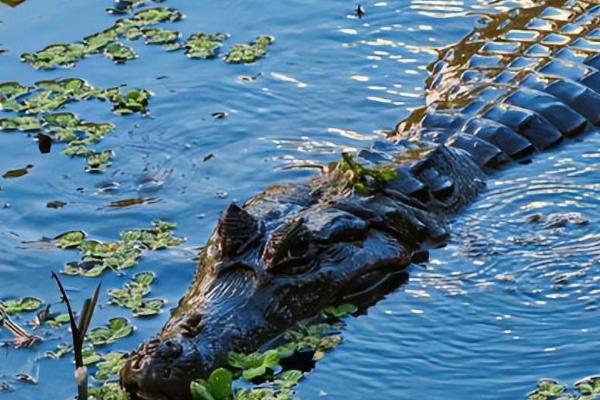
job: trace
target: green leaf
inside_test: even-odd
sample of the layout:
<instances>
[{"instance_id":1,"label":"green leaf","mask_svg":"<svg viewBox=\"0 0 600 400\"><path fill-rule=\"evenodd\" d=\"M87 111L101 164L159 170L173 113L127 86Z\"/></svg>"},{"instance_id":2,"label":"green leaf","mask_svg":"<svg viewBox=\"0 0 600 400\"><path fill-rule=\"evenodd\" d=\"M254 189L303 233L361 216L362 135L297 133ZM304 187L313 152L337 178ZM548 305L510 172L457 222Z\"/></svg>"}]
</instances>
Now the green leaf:
<instances>
[{"instance_id":1,"label":"green leaf","mask_svg":"<svg viewBox=\"0 0 600 400\"><path fill-rule=\"evenodd\" d=\"M64 249L73 248L79 247L83 242L86 236L85 232L81 231L72 231L61 234L54 239L57 240L57 247Z\"/></svg>"},{"instance_id":2,"label":"green leaf","mask_svg":"<svg viewBox=\"0 0 600 400\"><path fill-rule=\"evenodd\" d=\"M337 307L333 306L325 308L322 313L325 317L342 318L355 313L359 310L357 307L351 304L343 304Z\"/></svg>"},{"instance_id":3,"label":"green leaf","mask_svg":"<svg viewBox=\"0 0 600 400\"><path fill-rule=\"evenodd\" d=\"M277 350L269 350L264 353L254 353L247 355L231 352L228 356L229 365L242 370L242 375L247 381L265 375L268 369L273 369L279 365L279 354Z\"/></svg>"},{"instance_id":4,"label":"green leaf","mask_svg":"<svg viewBox=\"0 0 600 400\"><path fill-rule=\"evenodd\" d=\"M135 59L137 56L134 51L130 48L118 42L114 42L109 44L105 47L103 52L106 57L110 59L117 64L121 64L131 60Z\"/></svg>"},{"instance_id":5,"label":"green leaf","mask_svg":"<svg viewBox=\"0 0 600 400\"><path fill-rule=\"evenodd\" d=\"M84 49L85 53L88 54L97 53L101 51L116 40L118 33L115 28L111 28L102 32L96 33L85 38L84 39L85 48Z\"/></svg>"},{"instance_id":6,"label":"green leaf","mask_svg":"<svg viewBox=\"0 0 600 400\"><path fill-rule=\"evenodd\" d=\"M190 388L191 390L193 400L216 400L211 394L204 384L199 381L193 381Z\"/></svg>"},{"instance_id":7,"label":"green leaf","mask_svg":"<svg viewBox=\"0 0 600 400\"><path fill-rule=\"evenodd\" d=\"M231 398L232 392L232 388L233 378L232 374L229 370L222 368L218 368L211 373L206 383L206 388L215 400L227 400Z\"/></svg>"},{"instance_id":8,"label":"green leaf","mask_svg":"<svg viewBox=\"0 0 600 400\"><path fill-rule=\"evenodd\" d=\"M267 55L267 48L273 41L272 37L264 36L260 36L253 42L249 44L237 44L231 48L225 57L225 61L228 63L251 63Z\"/></svg>"},{"instance_id":9,"label":"green leaf","mask_svg":"<svg viewBox=\"0 0 600 400\"><path fill-rule=\"evenodd\" d=\"M133 327L126 318L119 318L110 319L106 327L96 328L91 331L88 337L89 341L95 346L102 346L113 343L117 340L128 336L133 333Z\"/></svg>"},{"instance_id":10,"label":"green leaf","mask_svg":"<svg viewBox=\"0 0 600 400\"><path fill-rule=\"evenodd\" d=\"M14 315L20 313L29 312L37 310L42 307L43 301L37 298L31 297L25 297L20 299L12 299L0 301L0 305L8 315Z\"/></svg>"},{"instance_id":11,"label":"green leaf","mask_svg":"<svg viewBox=\"0 0 600 400\"><path fill-rule=\"evenodd\" d=\"M295 387L304 376L302 372L297 370L288 370L279 375L275 382L277 385L287 389Z\"/></svg>"},{"instance_id":12,"label":"green leaf","mask_svg":"<svg viewBox=\"0 0 600 400\"><path fill-rule=\"evenodd\" d=\"M99 353L95 352L93 348L90 347L86 347L82 349L83 365L88 366L95 364L102 360L103 358Z\"/></svg>"},{"instance_id":13,"label":"green leaf","mask_svg":"<svg viewBox=\"0 0 600 400\"><path fill-rule=\"evenodd\" d=\"M9 119L0 119L0 130L12 131L15 130L26 132L39 130L43 127L36 117L16 117Z\"/></svg>"},{"instance_id":14,"label":"green leaf","mask_svg":"<svg viewBox=\"0 0 600 400\"><path fill-rule=\"evenodd\" d=\"M105 381L109 379L118 375L120 370L124 367L127 360L127 353L114 352L116 353L110 353L102 357L102 360L96 364L98 370L94 376L94 379L100 381Z\"/></svg>"},{"instance_id":15,"label":"green leaf","mask_svg":"<svg viewBox=\"0 0 600 400\"><path fill-rule=\"evenodd\" d=\"M180 32L167 30L160 28L147 28L141 30L142 33L146 40L146 44L154 45L169 44L176 42L179 38Z\"/></svg>"},{"instance_id":16,"label":"green leaf","mask_svg":"<svg viewBox=\"0 0 600 400\"><path fill-rule=\"evenodd\" d=\"M158 7L156 8L151 8L142 10L135 13L131 21L135 24L139 26L143 26L155 24L163 22L175 22L183 18L183 14L176 10L162 7Z\"/></svg>"},{"instance_id":17,"label":"green leaf","mask_svg":"<svg viewBox=\"0 0 600 400\"><path fill-rule=\"evenodd\" d=\"M68 313L63 313L56 316L51 319L48 319L46 322L49 326L56 329L64 325L69 323L69 317Z\"/></svg>"},{"instance_id":18,"label":"green leaf","mask_svg":"<svg viewBox=\"0 0 600 400\"><path fill-rule=\"evenodd\" d=\"M223 42L228 38L227 34L220 33L212 35L199 32L192 35L184 42L185 52L188 57L192 59L207 59L215 57Z\"/></svg>"}]
</instances>

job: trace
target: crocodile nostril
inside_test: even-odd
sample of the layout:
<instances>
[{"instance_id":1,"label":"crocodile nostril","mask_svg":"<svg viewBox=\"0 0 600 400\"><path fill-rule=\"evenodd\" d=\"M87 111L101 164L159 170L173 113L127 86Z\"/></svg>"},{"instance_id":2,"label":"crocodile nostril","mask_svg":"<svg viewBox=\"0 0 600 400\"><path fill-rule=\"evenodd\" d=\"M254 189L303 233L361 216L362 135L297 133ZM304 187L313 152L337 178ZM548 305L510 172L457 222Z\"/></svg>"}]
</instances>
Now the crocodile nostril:
<instances>
[{"instance_id":1,"label":"crocodile nostril","mask_svg":"<svg viewBox=\"0 0 600 400\"><path fill-rule=\"evenodd\" d=\"M179 356L182 352L182 346L174 341L168 340L168 341L161 343L156 350L158 357L175 358Z\"/></svg>"}]
</instances>

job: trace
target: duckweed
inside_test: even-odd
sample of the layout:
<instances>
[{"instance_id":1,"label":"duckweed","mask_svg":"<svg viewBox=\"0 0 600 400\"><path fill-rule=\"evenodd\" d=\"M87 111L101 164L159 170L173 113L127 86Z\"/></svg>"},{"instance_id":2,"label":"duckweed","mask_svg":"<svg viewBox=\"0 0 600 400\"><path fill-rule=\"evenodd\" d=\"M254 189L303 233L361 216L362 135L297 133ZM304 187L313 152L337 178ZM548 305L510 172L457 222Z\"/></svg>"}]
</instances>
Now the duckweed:
<instances>
[{"instance_id":1,"label":"duckweed","mask_svg":"<svg viewBox=\"0 0 600 400\"><path fill-rule=\"evenodd\" d=\"M102 386L90 389L89 392L88 400L129 400L129 396L123 391L118 383L107 383Z\"/></svg>"},{"instance_id":2,"label":"duckweed","mask_svg":"<svg viewBox=\"0 0 600 400\"><path fill-rule=\"evenodd\" d=\"M343 184L346 188L351 188L362 194L370 194L380 186L384 185L388 182L394 180L397 176L396 172L391 168L387 167L375 168L369 168L357 162L351 154L343 152L342 158L337 167L345 176Z\"/></svg>"},{"instance_id":3,"label":"duckweed","mask_svg":"<svg viewBox=\"0 0 600 400\"><path fill-rule=\"evenodd\" d=\"M156 315L160 313L166 302L161 299L154 299L148 300L144 299L150 292L150 287L155 279L155 275L151 272L143 272L135 275L131 281L127 283L120 289L109 290L108 294L110 299L109 303L122 307L130 309L135 317L143 317Z\"/></svg>"},{"instance_id":4,"label":"duckweed","mask_svg":"<svg viewBox=\"0 0 600 400\"><path fill-rule=\"evenodd\" d=\"M144 26L156 24L164 22L175 22L180 20L183 18L183 14L177 10L169 8L161 7L152 8L146 9L136 12L131 20L133 23L139 26Z\"/></svg>"},{"instance_id":5,"label":"duckweed","mask_svg":"<svg viewBox=\"0 0 600 400\"><path fill-rule=\"evenodd\" d=\"M273 370L279 365L280 356L277 350L269 350L264 353L256 353L249 354L235 353L233 352L228 355L228 362L230 366L242 370L243 378L250 381L255 378L264 376L268 370Z\"/></svg>"},{"instance_id":6,"label":"duckweed","mask_svg":"<svg viewBox=\"0 0 600 400\"><path fill-rule=\"evenodd\" d=\"M35 311L41 308L43 304L43 301L37 298L33 297L26 297L18 299L9 299L0 301L0 307L10 316L21 313Z\"/></svg>"},{"instance_id":7,"label":"duckweed","mask_svg":"<svg viewBox=\"0 0 600 400\"><path fill-rule=\"evenodd\" d=\"M106 149L99 151L92 148L116 128L112 123L83 121L71 112L56 112L70 102L96 99L112 103L112 111L119 115L128 115L136 113L147 115L151 94L148 90L134 88L127 90L119 87L101 90L89 85L84 79L70 79L39 81L32 87L27 87L16 82L7 82L0 84L0 104L5 111L19 112L24 115L7 118L0 118L0 131L40 132L37 136L45 139L45 145L40 147L40 151L49 153L52 142L66 143L63 154L72 157L86 157L86 172L103 172L110 166L115 153L111 150Z\"/></svg>"},{"instance_id":8,"label":"duckweed","mask_svg":"<svg viewBox=\"0 0 600 400\"><path fill-rule=\"evenodd\" d=\"M106 381L117 376L119 372L124 366L126 362L127 358L127 354L120 352L115 352L104 355L106 356L100 356L95 364L97 371L93 376L95 380L100 381Z\"/></svg>"},{"instance_id":9,"label":"duckweed","mask_svg":"<svg viewBox=\"0 0 600 400\"><path fill-rule=\"evenodd\" d=\"M215 57L222 44L228 37L228 35L223 33L218 33L214 35L203 33L194 33L184 42L185 54L192 59L206 59Z\"/></svg>"},{"instance_id":10,"label":"duckweed","mask_svg":"<svg viewBox=\"0 0 600 400\"><path fill-rule=\"evenodd\" d=\"M94 328L89 334L88 337L89 342L96 347L104 346L113 343L118 340L126 337L132 334L134 330L134 328L126 318L119 317L110 319L105 327Z\"/></svg>"},{"instance_id":11,"label":"duckweed","mask_svg":"<svg viewBox=\"0 0 600 400\"><path fill-rule=\"evenodd\" d=\"M114 42L107 45L104 49L103 54L117 64L121 64L131 60L137 57L136 53L130 48L118 42Z\"/></svg>"},{"instance_id":12,"label":"duckweed","mask_svg":"<svg viewBox=\"0 0 600 400\"><path fill-rule=\"evenodd\" d=\"M171 44L179 40L180 33L176 31L173 31L160 28L148 28L140 30L146 40L146 44L158 45Z\"/></svg>"},{"instance_id":13,"label":"duckweed","mask_svg":"<svg viewBox=\"0 0 600 400\"><path fill-rule=\"evenodd\" d=\"M79 275L87 277L97 277L107 270L117 271L135 267L144 250L159 250L177 246L184 242L184 239L172 235L176 225L161 221L155 221L152 228L130 230L122 232L120 241L105 243L93 240L85 240L78 231L70 232L55 237L57 247L77 249L82 253L81 261L68 263L61 273L68 275ZM160 309L158 301L148 301L137 311L142 315L148 313L152 314ZM140 284L151 285L144 280Z\"/></svg>"},{"instance_id":14,"label":"duckweed","mask_svg":"<svg viewBox=\"0 0 600 400\"><path fill-rule=\"evenodd\" d=\"M78 43L72 44L56 44L50 45L39 51L34 53L25 53L21 55L21 61L26 62L34 68L37 69L53 69L58 67L67 68L73 67L75 63L85 56L85 45Z\"/></svg>"},{"instance_id":15,"label":"duckweed","mask_svg":"<svg viewBox=\"0 0 600 400\"><path fill-rule=\"evenodd\" d=\"M527 396L527 400L591 400L600 398L600 375L586 378L575 383L573 390L562 384L554 380L545 378L538 381L537 388Z\"/></svg>"},{"instance_id":16,"label":"duckweed","mask_svg":"<svg viewBox=\"0 0 600 400\"><path fill-rule=\"evenodd\" d=\"M67 44L61 43L51 45L34 53L25 53L21 55L21 60L37 69L70 68L87 56L101 53L118 64L125 63L138 57L132 49L118 41L119 37L134 41L144 36L146 45L162 45L166 51L174 51L185 47L185 54L192 59L206 59L215 57L222 44L228 35L220 33L212 35L204 33L194 33L184 43L180 43L180 32L159 28L149 27L157 24L180 21L185 16L179 11L171 8L161 7L140 9L128 18L117 20L111 27L83 38L81 42ZM273 38L266 36L261 36L249 44L239 44L232 47L224 58L227 63L251 63L267 55L268 46L272 44ZM107 9L108 13L121 15L131 13L134 7L144 5L145 1L119 1L115 7Z\"/></svg>"},{"instance_id":17,"label":"duckweed","mask_svg":"<svg viewBox=\"0 0 600 400\"><path fill-rule=\"evenodd\" d=\"M115 153L111 150L106 150L96 153L91 153L86 154L86 172L104 172L111 164Z\"/></svg>"},{"instance_id":18,"label":"duckweed","mask_svg":"<svg viewBox=\"0 0 600 400\"><path fill-rule=\"evenodd\" d=\"M54 316L51 318L46 320L46 323L51 327L56 329L64 325L68 324L70 320L69 317L68 313L63 313Z\"/></svg>"},{"instance_id":19,"label":"duckweed","mask_svg":"<svg viewBox=\"0 0 600 400\"><path fill-rule=\"evenodd\" d=\"M273 38L266 36L261 36L249 44L239 44L232 47L224 58L227 63L251 63L267 55L267 49L273 42Z\"/></svg>"}]
</instances>

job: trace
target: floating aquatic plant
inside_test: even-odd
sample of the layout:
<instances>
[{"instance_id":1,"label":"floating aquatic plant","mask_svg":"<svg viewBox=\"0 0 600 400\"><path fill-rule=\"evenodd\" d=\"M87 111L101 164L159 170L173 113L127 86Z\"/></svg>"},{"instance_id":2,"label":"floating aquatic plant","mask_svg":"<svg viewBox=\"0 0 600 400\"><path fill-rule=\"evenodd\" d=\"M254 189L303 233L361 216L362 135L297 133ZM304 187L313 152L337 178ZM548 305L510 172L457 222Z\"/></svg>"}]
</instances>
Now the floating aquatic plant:
<instances>
[{"instance_id":1,"label":"floating aquatic plant","mask_svg":"<svg viewBox=\"0 0 600 400\"><path fill-rule=\"evenodd\" d=\"M99 53L103 51L107 46L111 44L117 39L118 35L118 30L113 27L105 30L91 35L84 38L83 42L84 44L84 50L85 54L90 54Z\"/></svg>"},{"instance_id":2,"label":"floating aquatic plant","mask_svg":"<svg viewBox=\"0 0 600 400\"><path fill-rule=\"evenodd\" d=\"M129 115L135 113L139 113L143 115L148 114L148 105L151 94L149 91L142 89L132 89L125 93L117 96L111 97L114 105L112 112L118 115Z\"/></svg>"},{"instance_id":3,"label":"floating aquatic plant","mask_svg":"<svg viewBox=\"0 0 600 400\"><path fill-rule=\"evenodd\" d=\"M528 395L527 400L591 400L600 398L600 375L586 378L575 383L574 390L570 390L567 386L551 379L540 379L535 390Z\"/></svg>"},{"instance_id":4,"label":"floating aquatic plant","mask_svg":"<svg viewBox=\"0 0 600 400\"><path fill-rule=\"evenodd\" d=\"M74 66L74 64L85 56L85 45L78 43L72 44L56 44L50 45L41 50L34 53L25 53L21 55L21 61L26 62L34 68L37 69L51 69L59 67L66 68Z\"/></svg>"},{"instance_id":5,"label":"floating aquatic plant","mask_svg":"<svg viewBox=\"0 0 600 400\"><path fill-rule=\"evenodd\" d=\"M95 380L100 381L105 381L109 379L113 378L118 375L119 371L123 368L126 362L127 358L127 354L122 352L113 352L100 357L100 358L95 364L97 371L93 376Z\"/></svg>"},{"instance_id":6,"label":"floating aquatic plant","mask_svg":"<svg viewBox=\"0 0 600 400\"><path fill-rule=\"evenodd\" d=\"M267 49L273 42L273 38L266 36L261 36L249 44L237 44L231 48L225 57L225 61L228 63L251 63L267 55Z\"/></svg>"},{"instance_id":7,"label":"floating aquatic plant","mask_svg":"<svg viewBox=\"0 0 600 400\"><path fill-rule=\"evenodd\" d=\"M129 396L125 392L118 383L107 383L102 386L94 388L90 388L88 400L129 400Z\"/></svg>"},{"instance_id":8,"label":"floating aquatic plant","mask_svg":"<svg viewBox=\"0 0 600 400\"><path fill-rule=\"evenodd\" d=\"M86 154L86 172L104 172L108 166L110 166L115 153L111 150L103 150L105 151L95 153L91 153Z\"/></svg>"},{"instance_id":9,"label":"floating aquatic plant","mask_svg":"<svg viewBox=\"0 0 600 400\"><path fill-rule=\"evenodd\" d=\"M133 327L126 318L118 317L109 320L106 326L93 329L88 336L88 341L97 347L104 346L113 343L118 340L126 337L132 334L134 329Z\"/></svg>"},{"instance_id":10,"label":"floating aquatic plant","mask_svg":"<svg viewBox=\"0 0 600 400\"><path fill-rule=\"evenodd\" d=\"M319 355L341 343L341 337L338 332L339 328L343 326L340 317L349 315L357 310L355 306L349 304L345 304L338 307L331 307L323 311L322 315L329 320L334 319L333 323L325 323L299 324L285 332L284 337L288 342L273 349L262 352L256 352L251 354L229 353L227 362L234 373L226 369L220 368L214 371L207 380L199 380L192 382L190 389L194 400L255 400L259 399L270 400L291 400L294 396L293 389L305 375L302 371L291 369L272 374L280 369L281 360L292 356L298 352L314 353L314 360L321 358L323 354ZM240 376L249 381L259 378L264 382L259 387L234 391L232 387L233 377Z\"/></svg>"},{"instance_id":11,"label":"floating aquatic plant","mask_svg":"<svg viewBox=\"0 0 600 400\"><path fill-rule=\"evenodd\" d=\"M0 130L7 131L19 131L26 132L39 130L43 127L40 122L37 118L33 117L17 117L13 118L6 118L0 119Z\"/></svg>"},{"instance_id":12,"label":"floating aquatic plant","mask_svg":"<svg viewBox=\"0 0 600 400\"><path fill-rule=\"evenodd\" d=\"M185 42L183 46L185 47L185 53L189 58L196 59L206 59L215 57L222 44L228 37L228 35L223 33L219 33L212 35L204 33L194 33Z\"/></svg>"},{"instance_id":13,"label":"floating aquatic plant","mask_svg":"<svg viewBox=\"0 0 600 400\"><path fill-rule=\"evenodd\" d=\"M18 299L11 299L0 301L0 307L10 316L20 313L35 311L41 308L43 304L43 301L37 298L33 297L26 297Z\"/></svg>"},{"instance_id":14,"label":"floating aquatic plant","mask_svg":"<svg viewBox=\"0 0 600 400\"><path fill-rule=\"evenodd\" d=\"M81 261L67 264L61 273L68 275L79 275L89 277L97 277L107 270L117 271L134 267L141 256L143 250L159 250L177 246L183 243L184 239L172 235L176 225L161 221L155 221L151 229L142 229L128 230L121 233L121 240L105 243L93 240L85 240L85 234L80 231L67 232L55 238L57 247L78 249L82 254ZM157 309L159 304L156 300L151 303L146 303L146 308L140 308L138 312L151 312Z\"/></svg>"},{"instance_id":15,"label":"floating aquatic plant","mask_svg":"<svg viewBox=\"0 0 600 400\"><path fill-rule=\"evenodd\" d=\"M158 45L171 44L179 40L180 32L158 28L146 28L141 30L142 34L146 40L145 43L147 44Z\"/></svg>"},{"instance_id":16,"label":"floating aquatic plant","mask_svg":"<svg viewBox=\"0 0 600 400\"><path fill-rule=\"evenodd\" d=\"M144 317L159 314L166 302L161 299L144 299L150 292L150 287L155 279L155 275L151 272L143 272L135 275L131 281L127 283L120 289L109 290L108 294L110 298L109 303L130 309L135 317Z\"/></svg>"},{"instance_id":17,"label":"floating aquatic plant","mask_svg":"<svg viewBox=\"0 0 600 400\"><path fill-rule=\"evenodd\" d=\"M198 380L191 383L191 392L194 400L230 400L232 397L232 392L233 374L228 370L223 368L215 369L206 380Z\"/></svg>"},{"instance_id":18,"label":"floating aquatic plant","mask_svg":"<svg viewBox=\"0 0 600 400\"><path fill-rule=\"evenodd\" d=\"M118 42L112 42L105 47L103 52L105 56L113 61L118 64L121 64L134 59L137 57L134 51L130 48Z\"/></svg>"},{"instance_id":19,"label":"floating aquatic plant","mask_svg":"<svg viewBox=\"0 0 600 400\"><path fill-rule=\"evenodd\" d=\"M69 323L69 314L67 313L62 313L54 316L50 318L45 321L50 327L55 328L55 329L60 327Z\"/></svg>"},{"instance_id":20,"label":"floating aquatic plant","mask_svg":"<svg viewBox=\"0 0 600 400\"><path fill-rule=\"evenodd\" d=\"M390 167L371 168L364 166L357 162L351 154L343 152L342 155L342 160L338 163L338 168L345 176L343 186L352 188L361 194L370 194L379 185L384 185L388 182L394 180L397 176L396 172Z\"/></svg>"},{"instance_id":21,"label":"floating aquatic plant","mask_svg":"<svg viewBox=\"0 0 600 400\"><path fill-rule=\"evenodd\" d=\"M157 7L155 8L150 8L139 11L135 13L131 20L135 24L139 26L145 26L152 25L164 22L175 22L180 20L183 18L183 14L177 10L169 8L161 7Z\"/></svg>"},{"instance_id":22,"label":"floating aquatic plant","mask_svg":"<svg viewBox=\"0 0 600 400\"><path fill-rule=\"evenodd\" d=\"M273 370L278 366L280 358L278 351L273 349L274 350L269 350L264 353L253 353L249 354L235 353L233 352L228 355L228 362L230 366L242 370L243 378L250 381L255 378L264 376L269 370Z\"/></svg>"},{"instance_id":23,"label":"floating aquatic plant","mask_svg":"<svg viewBox=\"0 0 600 400\"><path fill-rule=\"evenodd\" d=\"M0 131L39 132L37 136L39 149L43 153L49 152L53 142L65 143L64 154L71 157L86 157L86 172L103 172L111 163L115 153L109 149L97 150L92 147L114 130L115 126L111 123L83 121L73 113L65 112L57 112L57 110L70 102L96 99L112 103L114 114L125 115L136 113L147 114L151 93L143 89L133 89L125 90L119 87L102 90L96 88L81 79L37 81L33 87L27 87L15 82L0 83L0 104L6 111L14 111L28 115L9 118L0 118Z\"/></svg>"},{"instance_id":24,"label":"floating aquatic plant","mask_svg":"<svg viewBox=\"0 0 600 400\"><path fill-rule=\"evenodd\" d=\"M338 306L332 306L325 308L322 312L323 317L330 317L338 319L348 316L357 312L358 308L352 304L345 303Z\"/></svg>"}]
</instances>

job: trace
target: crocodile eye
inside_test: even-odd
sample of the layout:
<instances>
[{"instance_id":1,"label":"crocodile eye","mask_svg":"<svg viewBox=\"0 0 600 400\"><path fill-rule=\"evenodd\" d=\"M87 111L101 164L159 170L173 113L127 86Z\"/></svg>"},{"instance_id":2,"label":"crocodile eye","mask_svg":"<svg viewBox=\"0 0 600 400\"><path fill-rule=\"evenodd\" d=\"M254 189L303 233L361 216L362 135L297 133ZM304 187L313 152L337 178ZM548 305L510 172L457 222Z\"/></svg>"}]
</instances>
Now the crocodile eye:
<instances>
[{"instance_id":1,"label":"crocodile eye","mask_svg":"<svg viewBox=\"0 0 600 400\"><path fill-rule=\"evenodd\" d=\"M305 227L303 219L298 219L283 227L275 231L265 247L262 259L265 266L266 270L272 273L287 274L297 274L305 272L311 269L314 264L316 246L314 246L311 232Z\"/></svg>"},{"instance_id":2,"label":"crocodile eye","mask_svg":"<svg viewBox=\"0 0 600 400\"><path fill-rule=\"evenodd\" d=\"M232 202L223 214L220 220L216 231L222 256L233 256L242 252L250 242L257 238L260 232L256 219L245 210Z\"/></svg>"}]
</instances>

